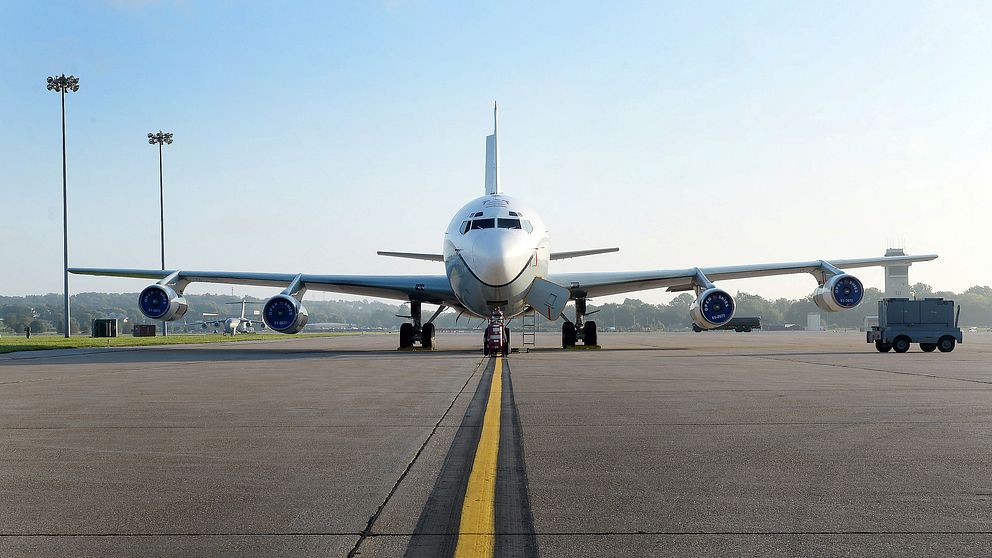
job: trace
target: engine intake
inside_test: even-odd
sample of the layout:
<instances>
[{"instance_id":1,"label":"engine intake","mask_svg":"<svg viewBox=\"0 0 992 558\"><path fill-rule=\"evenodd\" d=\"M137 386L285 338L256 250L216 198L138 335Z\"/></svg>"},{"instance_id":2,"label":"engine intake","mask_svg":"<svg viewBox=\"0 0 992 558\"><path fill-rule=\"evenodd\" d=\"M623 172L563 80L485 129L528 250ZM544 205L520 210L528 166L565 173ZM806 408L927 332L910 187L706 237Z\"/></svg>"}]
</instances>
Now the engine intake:
<instances>
[{"instance_id":1,"label":"engine intake","mask_svg":"<svg viewBox=\"0 0 992 558\"><path fill-rule=\"evenodd\" d=\"M832 277L814 291L813 300L817 307L824 311L835 312L854 308L862 301L864 294L863 286L860 280L850 274L840 274Z\"/></svg>"},{"instance_id":2,"label":"engine intake","mask_svg":"<svg viewBox=\"0 0 992 558\"><path fill-rule=\"evenodd\" d=\"M308 321L308 312L297 299L285 294L279 294L271 298L264 304L262 312L263 321L268 327L277 332L287 334L295 334L302 330Z\"/></svg>"},{"instance_id":3,"label":"engine intake","mask_svg":"<svg viewBox=\"0 0 992 558\"><path fill-rule=\"evenodd\" d=\"M712 329L724 325L732 319L735 311L735 303L733 297L727 292L717 288L711 288L700 293L689 309L690 315L694 323L702 329Z\"/></svg>"},{"instance_id":4,"label":"engine intake","mask_svg":"<svg viewBox=\"0 0 992 558\"><path fill-rule=\"evenodd\" d=\"M171 287L166 285L155 284L145 288L139 295L138 303L139 309L146 317L156 320L173 321L183 317L189 308L186 299Z\"/></svg>"}]
</instances>

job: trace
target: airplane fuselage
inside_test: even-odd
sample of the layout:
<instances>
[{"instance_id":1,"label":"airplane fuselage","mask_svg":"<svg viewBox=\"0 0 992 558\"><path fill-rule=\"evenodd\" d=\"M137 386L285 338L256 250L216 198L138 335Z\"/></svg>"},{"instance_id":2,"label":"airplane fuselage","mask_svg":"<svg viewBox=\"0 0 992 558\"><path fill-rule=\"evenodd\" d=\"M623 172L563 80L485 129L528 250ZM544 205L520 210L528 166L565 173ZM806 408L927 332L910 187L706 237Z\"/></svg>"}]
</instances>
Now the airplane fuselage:
<instances>
[{"instance_id":1,"label":"airplane fuselage","mask_svg":"<svg viewBox=\"0 0 992 558\"><path fill-rule=\"evenodd\" d=\"M524 298L534 279L547 276L550 255L550 242L545 223L533 209L512 197L500 194L485 196L472 200L456 213L445 233L443 253L447 277L459 301L468 312L486 319L497 306L508 319L525 311L527 305Z\"/></svg>"}]
</instances>

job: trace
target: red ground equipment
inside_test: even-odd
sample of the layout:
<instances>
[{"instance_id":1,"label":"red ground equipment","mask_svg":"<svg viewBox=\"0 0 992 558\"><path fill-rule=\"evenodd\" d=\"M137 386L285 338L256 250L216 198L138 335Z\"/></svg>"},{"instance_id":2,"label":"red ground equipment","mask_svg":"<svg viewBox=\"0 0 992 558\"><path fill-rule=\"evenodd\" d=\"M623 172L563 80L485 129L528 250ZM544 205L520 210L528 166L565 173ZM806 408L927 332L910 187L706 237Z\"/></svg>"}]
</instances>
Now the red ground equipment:
<instances>
[{"instance_id":1,"label":"red ground equipment","mask_svg":"<svg viewBox=\"0 0 992 558\"><path fill-rule=\"evenodd\" d=\"M489 323L486 329L484 343L484 355L495 355L501 353L505 356L509 351L509 344L506 335L502 313L496 310L490 318Z\"/></svg>"}]
</instances>

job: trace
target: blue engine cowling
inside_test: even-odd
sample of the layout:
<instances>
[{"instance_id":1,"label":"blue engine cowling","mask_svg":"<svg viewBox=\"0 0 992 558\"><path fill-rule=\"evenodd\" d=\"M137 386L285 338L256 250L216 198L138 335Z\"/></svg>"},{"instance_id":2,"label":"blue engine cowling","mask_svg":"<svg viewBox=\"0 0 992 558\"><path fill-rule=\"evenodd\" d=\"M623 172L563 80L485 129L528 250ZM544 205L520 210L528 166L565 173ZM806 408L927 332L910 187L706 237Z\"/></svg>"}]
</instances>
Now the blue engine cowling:
<instances>
[{"instance_id":1,"label":"blue engine cowling","mask_svg":"<svg viewBox=\"0 0 992 558\"><path fill-rule=\"evenodd\" d=\"M188 309L188 305L185 298L168 285L155 284L145 288L139 295L138 303L139 309L146 317L155 320L171 321L176 320L184 316Z\"/></svg>"},{"instance_id":2,"label":"blue engine cowling","mask_svg":"<svg viewBox=\"0 0 992 558\"><path fill-rule=\"evenodd\" d=\"M263 307L262 314L264 323L271 329L279 333L294 334L302 330L308 321L308 312L297 299L285 294L279 294L267 300Z\"/></svg>"},{"instance_id":3,"label":"blue engine cowling","mask_svg":"<svg viewBox=\"0 0 992 558\"><path fill-rule=\"evenodd\" d=\"M733 317L736 307L733 297L725 291L715 288L711 288L702 292L691 305L689 311L693 322L702 329L711 329L719 327L729 322Z\"/></svg>"},{"instance_id":4,"label":"blue engine cowling","mask_svg":"<svg viewBox=\"0 0 992 558\"><path fill-rule=\"evenodd\" d=\"M835 312L854 308L863 300L864 292L863 284L854 276L847 274L840 274L832 277L814 291L813 296L813 301L821 310Z\"/></svg>"}]
</instances>

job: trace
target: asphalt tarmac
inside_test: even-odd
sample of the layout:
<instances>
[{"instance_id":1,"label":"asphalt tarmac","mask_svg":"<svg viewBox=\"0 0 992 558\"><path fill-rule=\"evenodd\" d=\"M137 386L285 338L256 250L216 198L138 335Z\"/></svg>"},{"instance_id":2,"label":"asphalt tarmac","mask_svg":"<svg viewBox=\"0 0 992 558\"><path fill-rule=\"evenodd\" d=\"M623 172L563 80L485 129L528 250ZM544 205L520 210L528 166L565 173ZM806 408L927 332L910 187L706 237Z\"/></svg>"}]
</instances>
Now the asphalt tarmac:
<instances>
[{"instance_id":1,"label":"asphalt tarmac","mask_svg":"<svg viewBox=\"0 0 992 558\"><path fill-rule=\"evenodd\" d=\"M603 350L561 351L553 334L538 336L538 350L494 361L475 349L482 335L439 334L437 352L396 352L394 336L270 340L238 344L24 353L0 355L0 556L726 556L992 556L992 334L967 334L953 353L878 353L857 333L707 333L699 334L599 334Z\"/></svg>"}]
</instances>

